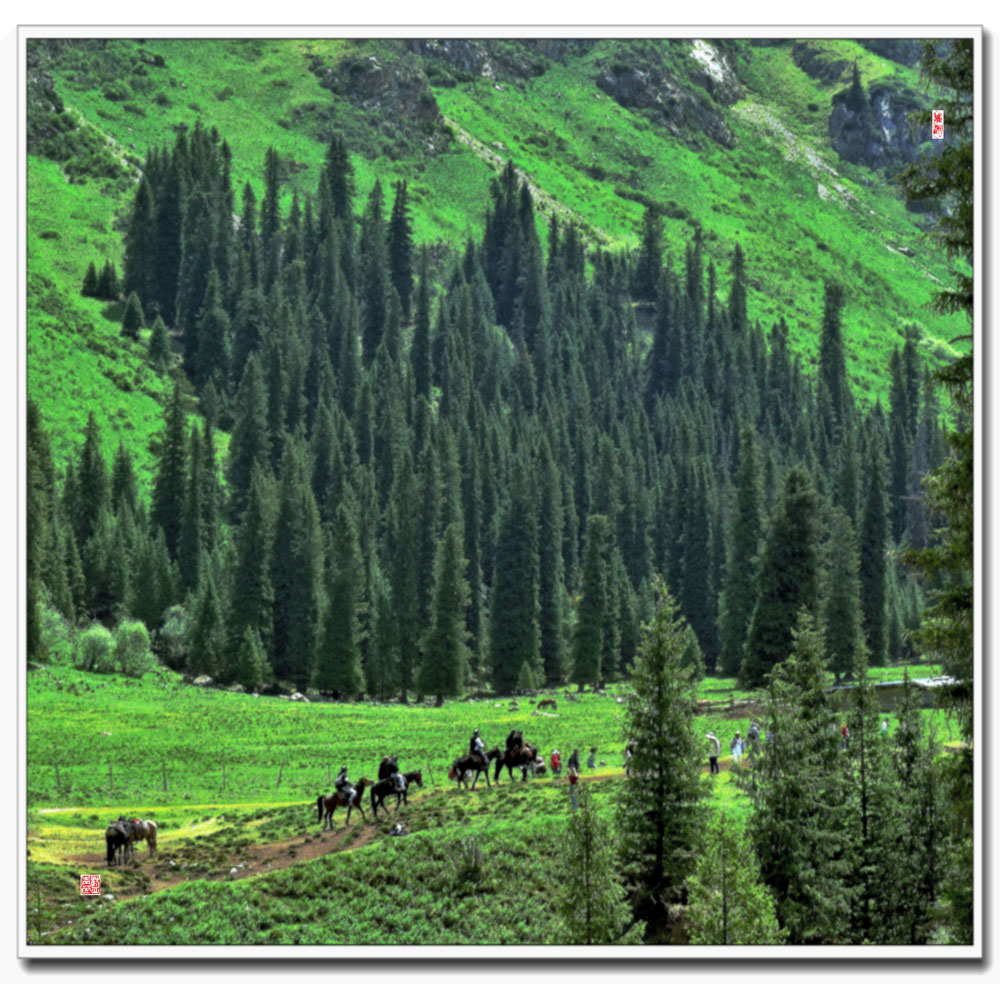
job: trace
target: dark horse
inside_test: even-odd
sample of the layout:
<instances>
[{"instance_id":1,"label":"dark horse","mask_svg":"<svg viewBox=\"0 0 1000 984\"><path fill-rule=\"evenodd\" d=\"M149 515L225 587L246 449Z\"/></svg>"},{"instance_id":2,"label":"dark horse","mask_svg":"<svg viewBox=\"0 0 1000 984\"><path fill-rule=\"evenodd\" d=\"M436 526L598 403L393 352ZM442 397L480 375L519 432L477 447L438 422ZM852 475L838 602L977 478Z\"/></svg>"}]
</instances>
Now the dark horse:
<instances>
[{"instance_id":1,"label":"dark horse","mask_svg":"<svg viewBox=\"0 0 1000 984\"><path fill-rule=\"evenodd\" d=\"M503 757L499 758L496 763L494 780L498 782L503 767L507 766L509 778L513 780L513 768L520 768L522 772L522 781L525 781L529 770L534 774L534 763L538 754L538 750L529 744L525 743L521 747L508 750Z\"/></svg>"},{"instance_id":2,"label":"dark horse","mask_svg":"<svg viewBox=\"0 0 1000 984\"><path fill-rule=\"evenodd\" d=\"M318 820L323 820L323 830L333 829L332 816L338 806L347 806L347 814L345 826L349 825L351 811L356 807L361 811L364 823L367 819L363 806L363 798L364 790L373 785L372 780L365 778L360 778L354 788L355 795L350 803L345 795L338 790L327 796L320 795L317 800L318 814Z\"/></svg>"},{"instance_id":3,"label":"dark horse","mask_svg":"<svg viewBox=\"0 0 1000 984\"><path fill-rule=\"evenodd\" d=\"M394 794L396 795L396 810L400 809L400 802L407 806L407 794L410 784L414 782L422 788L422 769L403 774L405 784L402 792L398 789L391 775L381 779L371 787L371 803L373 815L377 814L377 810L380 805L388 815L388 810L384 805L384 799Z\"/></svg>"},{"instance_id":4,"label":"dark horse","mask_svg":"<svg viewBox=\"0 0 1000 984\"><path fill-rule=\"evenodd\" d=\"M131 825L128 821L118 820L109 825L106 830L107 865L120 864L127 859L129 849L132 839L132 832Z\"/></svg>"},{"instance_id":5,"label":"dark horse","mask_svg":"<svg viewBox=\"0 0 1000 984\"><path fill-rule=\"evenodd\" d=\"M449 771L449 775L457 780L460 788L463 782L466 771L475 772L472 784L473 790L480 774L485 774L488 787L491 785L489 775L490 762L501 758L502 754L496 745L494 748L487 752L485 762L477 755L464 755L454 760Z\"/></svg>"}]
</instances>

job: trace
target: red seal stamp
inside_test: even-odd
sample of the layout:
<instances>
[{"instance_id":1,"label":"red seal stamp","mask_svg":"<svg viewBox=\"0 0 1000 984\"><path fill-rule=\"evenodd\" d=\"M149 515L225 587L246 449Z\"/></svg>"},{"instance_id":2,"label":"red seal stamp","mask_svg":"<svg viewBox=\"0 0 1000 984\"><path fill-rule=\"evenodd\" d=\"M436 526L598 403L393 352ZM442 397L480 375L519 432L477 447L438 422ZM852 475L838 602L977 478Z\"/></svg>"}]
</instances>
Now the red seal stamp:
<instances>
[{"instance_id":1,"label":"red seal stamp","mask_svg":"<svg viewBox=\"0 0 1000 984\"><path fill-rule=\"evenodd\" d=\"M100 895L101 878L100 874L84 874L80 876L80 894L83 896L95 896Z\"/></svg>"},{"instance_id":2,"label":"red seal stamp","mask_svg":"<svg viewBox=\"0 0 1000 984\"><path fill-rule=\"evenodd\" d=\"M943 139L944 135L944 117L943 110L932 110L932 139Z\"/></svg>"}]
</instances>

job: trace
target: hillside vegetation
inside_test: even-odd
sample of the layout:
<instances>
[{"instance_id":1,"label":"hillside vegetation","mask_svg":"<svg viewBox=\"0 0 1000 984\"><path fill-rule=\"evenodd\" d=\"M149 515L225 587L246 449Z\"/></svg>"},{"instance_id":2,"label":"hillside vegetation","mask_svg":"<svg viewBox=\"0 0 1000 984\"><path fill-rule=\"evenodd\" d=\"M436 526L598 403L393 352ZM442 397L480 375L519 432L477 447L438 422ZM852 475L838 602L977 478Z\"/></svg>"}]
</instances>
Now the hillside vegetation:
<instances>
[{"instance_id":1,"label":"hillside vegetation","mask_svg":"<svg viewBox=\"0 0 1000 984\"><path fill-rule=\"evenodd\" d=\"M909 323L919 324L922 350L933 363L948 354L959 320L932 314L927 301L947 273L943 257L921 237L921 216L909 213L884 173L837 159L826 128L831 96L845 87L856 59L865 85L920 92L917 69L879 57L853 41L809 41L823 74L814 78L796 63L796 43L727 47L727 64L741 85L735 103L719 106L690 77L698 65L687 41L659 49L652 43L599 42L587 51L550 57L543 51L519 52L477 71L463 71L444 58L416 56L402 41L152 40L32 43L39 62L80 131L108 141L112 155L80 151L65 163L76 185L42 156L66 154L72 133L29 154L29 324L40 328L29 332L29 392L39 399L61 450L78 442L88 401L122 408L108 423L143 462L155 412L144 397L161 393L160 380L137 364L129 374L94 364L94 342L59 319L52 328L52 291L98 336L107 327L96 304L75 301L87 262L107 258L121 262L120 228L129 190L145 151L199 120L222 131L233 150L235 188L249 180L261 193L265 150L272 145L291 163L284 193L312 191L330 133L342 133L350 147L358 188L365 194L374 181L409 180L416 242L460 244L480 234L489 183L509 155L561 218L575 220L593 243L637 246L644 202L664 209L667 251L677 260L698 224L725 286L729 244L738 239L752 262L748 310L766 326L780 314L789 322L791 345L812 364L817 355L818 311L824 277L843 280L850 300L844 318L851 377L863 402L885 397L887 358ZM594 82L611 60L662 69L680 89L701 95L705 117L718 115L734 137L728 148L699 133L697 113L676 128L617 102ZM397 114L392 75L401 74L436 104L440 117L417 135ZM367 101L322 86L323 73L369 63L373 58L386 67ZM59 372L58 365L79 365L74 373Z\"/></svg>"}]
</instances>

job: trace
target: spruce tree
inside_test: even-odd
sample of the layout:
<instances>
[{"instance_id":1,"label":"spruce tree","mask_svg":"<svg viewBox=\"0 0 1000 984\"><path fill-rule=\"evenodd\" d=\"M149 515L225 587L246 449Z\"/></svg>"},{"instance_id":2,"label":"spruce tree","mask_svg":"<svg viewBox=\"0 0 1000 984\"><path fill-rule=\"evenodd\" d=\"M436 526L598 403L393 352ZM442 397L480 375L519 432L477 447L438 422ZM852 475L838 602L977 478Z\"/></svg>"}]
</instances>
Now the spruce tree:
<instances>
[{"instance_id":1,"label":"spruce tree","mask_svg":"<svg viewBox=\"0 0 1000 984\"><path fill-rule=\"evenodd\" d=\"M249 692L256 692L262 687L264 680L264 672L266 660L260 640L255 630L247 626L243 634L236 655L235 667L233 674L235 682L240 684Z\"/></svg>"},{"instance_id":2,"label":"spruce tree","mask_svg":"<svg viewBox=\"0 0 1000 984\"><path fill-rule=\"evenodd\" d=\"M163 318L158 315L153 324L148 347L148 358L152 366L161 371L169 367L170 357L170 349L169 338Z\"/></svg>"},{"instance_id":3,"label":"spruce tree","mask_svg":"<svg viewBox=\"0 0 1000 984\"><path fill-rule=\"evenodd\" d=\"M230 492L230 508L234 517L240 516L245 508L254 467L269 469L271 441L267 419L266 397L264 383L257 356L252 354L247 361L236 399L235 417L227 461L227 476Z\"/></svg>"},{"instance_id":4,"label":"spruce tree","mask_svg":"<svg viewBox=\"0 0 1000 984\"><path fill-rule=\"evenodd\" d=\"M306 478L304 449L292 441L287 447L281 466L282 479L272 552L270 576L274 591L273 620L274 629L273 666L279 680L290 681L302 692L309 685L314 668L322 602L322 572L323 550L318 514L311 488Z\"/></svg>"},{"instance_id":5,"label":"spruce tree","mask_svg":"<svg viewBox=\"0 0 1000 984\"><path fill-rule=\"evenodd\" d=\"M176 556L181 530L187 460L187 451L185 435L185 415L183 409L179 384L175 384L172 398L169 406L165 408L165 427L160 440L158 468L154 485L151 517L155 525L163 529L168 549L172 558Z\"/></svg>"},{"instance_id":6,"label":"spruce tree","mask_svg":"<svg viewBox=\"0 0 1000 984\"><path fill-rule=\"evenodd\" d=\"M847 514L838 507L834 513L828 548L828 582L824 612L824 651L829 667L833 670L836 684L844 677L850 678L857 655L864 645L860 619L860 589L856 535Z\"/></svg>"},{"instance_id":7,"label":"spruce tree","mask_svg":"<svg viewBox=\"0 0 1000 984\"><path fill-rule=\"evenodd\" d=\"M772 668L786 658L791 650L792 631L802 606L814 613L818 600L818 500L808 473L798 465L788 472L781 500L777 504L759 563L757 598L751 620L740 678L749 686L758 687Z\"/></svg>"},{"instance_id":8,"label":"spruce tree","mask_svg":"<svg viewBox=\"0 0 1000 984\"><path fill-rule=\"evenodd\" d=\"M207 674L215 677L226 670L223 655L225 651L225 631L220 596L210 565L206 563L199 576L199 591L195 601L192 618L187 636L187 669L193 675Z\"/></svg>"},{"instance_id":9,"label":"spruce tree","mask_svg":"<svg viewBox=\"0 0 1000 984\"><path fill-rule=\"evenodd\" d=\"M588 785L582 785L578 789L579 807L570 818L567 836L561 840L559 908L562 924L558 941L569 945L637 944L642 942L644 923L633 923L617 859L611 825L601 816Z\"/></svg>"},{"instance_id":10,"label":"spruce tree","mask_svg":"<svg viewBox=\"0 0 1000 984\"><path fill-rule=\"evenodd\" d=\"M453 521L445 530L434 562L434 587L431 610L431 623L421 643L422 662L420 673L420 689L423 693L436 695L438 707L443 704L444 697L459 694L467 678L469 659L465 621L469 600L469 589L464 574L467 562L462 553L462 525Z\"/></svg>"},{"instance_id":11,"label":"spruce tree","mask_svg":"<svg viewBox=\"0 0 1000 984\"><path fill-rule=\"evenodd\" d=\"M877 444L873 443L869 456L868 481L859 539L862 625L872 664L878 666L885 665L887 651L887 617L886 613L888 525L884 478L884 460Z\"/></svg>"},{"instance_id":12,"label":"spruce tree","mask_svg":"<svg viewBox=\"0 0 1000 984\"><path fill-rule=\"evenodd\" d=\"M802 608L792 634L791 655L770 674L768 693L769 712L763 753L748 775L748 791L753 807L750 829L763 878L775 898L779 922L793 944L848 943L853 895L849 886L849 817L848 758L841 746L840 721L828 690L820 633L808 611Z\"/></svg>"},{"instance_id":13,"label":"spruce tree","mask_svg":"<svg viewBox=\"0 0 1000 984\"><path fill-rule=\"evenodd\" d=\"M410 316L410 306L413 287L412 254L413 249L407 185L404 180L394 184L395 195L387 232L388 257L391 282L398 296L403 318L408 321Z\"/></svg>"},{"instance_id":14,"label":"spruce tree","mask_svg":"<svg viewBox=\"0 0 1000 984\"><path fill-rule=\"evenodd\" d=\"M588 517L581 589L573 646L573 665L571 678L581 692L586 684L590 684L596 689L600 686L605 670L613 671L613 667L602 667L602 658L605 648L605 634L611 630L612 615L609 595L611 591L611 573L608 569L610 522L606 516L595 514Z\"/></svg>"},{"instance_id":15,"label":"spruce tree","mask_svg":"<svg viewBox=\"0 0 1000 984\"><path fill-rule=\"evenodd\" d=\"M75 531L77 542L83 546L96 531L109 500L109 480L100 442L100 434L93 411L89 411L84 442L76 474Z\"/></svg>"},{"instance_id":16,"label":"spruce tree","mask_svg":"<svg viewBox=\"0 0 1000 984\"><path fill-rule=\"evenodd\" d=\"M140 336L140 332L145 330L145 320L143 316L142 307L136 294L133 292L128 296L122 320L120 332L121 336L127 338L138 341Z\"/></svg>"},{"instance_id":17,"label":"spruce tree","mask_svg":"<svg viewBox=\"0 0 1000 984\"><path fill-rule=\"evenodd\" d=\"M517 458L512 469L509 500L500 518L495 550L491 604L490 643L494 689L501 694L515 690L522 663L527 663L534 679L541 676L538 617L538 554L536 505L525 464Z\"/></svg>"},{"instance_id":18,"label":"spruce tree","mask_svg":"<svg viewBox=\"0 0 1000 984\"><path fill-rule=\"evenodd\" d=\"M824 312L820 338L818 381L818 395L823 404L829 406L832 416L826 423L828 437L832 437L844 426L850 405L850 394L846 373L845 352L841 324L841 314L844 304L843 288L840 284L829 282L825 285L824 298Z\"/></svg>"},{"instance_id":19,"label":"spruce tree","mask_svg":"<svg viewBox=\"0 0 1000 984\"><path fill-rule=\"evenodd\" d=\"M330 567L327 586L328 601L313 681L315 687L322 692L351 698L363 693L365 683L361 663L359 607L362 566L356 523L346 504L342 503L338 506L333 525L330 547Z\"/></svg>"},{"instance_id":20,"label":"spruce tree","mask_svg":"<svg viewBox=\"0 0 1000 984\"><path fill-rule=\"evenodd\" d=\"M137 480L132 459L121 440L113 461L111 481L111 496L110 500L112 511L118 512L122 506L127 506L133 513L137 511L138 499Z\"/></svg>"},{"instance_id":21,"label":"spruce tree","mask_svg":"<svg viewBox=\"0 0 1000 984\"><path fill-rule=\"evenodd\" d=\"M238 650L246 630L252 629L264 652L268 651L272 637L274 592L270 577L271 540L276 510L274 482L258 464L253 470L245 509L235 535L236 554L232 564L232 586L227 611L227 628L229 652L238 660Z\"/></svg>"},{"instance_id":22,"label":"spruce tree","mask_svg":"<svg viewBox=\"0 0 1000 984\"><path fill-rule=\"evenodd\" d=\"M87 270L83 279L81 289L81 296L93 298L97 296L98 286L98 277L95 265L92 260L88 266Z\"/></svg>"},{"instance_id":23,"label":"spruce tree","mask_svg":"<svg viewBox=\"0 0 1000 984\"><path fill-rule=\"evenodd\" d=\"M757 595L756 565L762 530L761 513L761 487L759 455L752 428L748 426L741 431L739 464L735 478L735 498L727 540L726 561L724 584L719 606L720 667L725 676L736 676L740 672L748 630Z\"/></svg>"},{"instance_id":24,"label":"spruce tree","mask_svg":"<svg viewBox=\"0 0 1000 984\"><path fill-rule=\"evenodd\" d=\"M652 205L647 205L643 217L640 235L640 246L635 279L635 292L638 299L651 301L656 299L662 263L663 243L663 216L659 209Z\"/></svg>"},{"instance_id":25,"label":"spruce tree","mask_svg":"<svg viewBox=\"0 0 1000 984\"><path fill-rule=\"evenodd\" d=\"M619 801L622 867L634 888L637 915L655 914L655 921L647 923L647 941L656 941L668 936L668 928L662 924L663 906L680 900L693 866L703 820L702 791L700 781L700 744L696 738L693 718L694 690L690 674L681 664L685 646L685 624L674 601L660 581L656 585L656 607L651 623L644 627L641 645L631 676L633 691L627 698L622 735L635 743L630 775L625 779Z\"/></svg>"},{"instance_id":26,"label":"spruce tree","mask_svg":"<svg viewBox=\"0 0 1000 984\"><path fill-rule=\"evenodd\" d=\"M699 852L694 873L689 877L686 922L689 943L696 945L750 945L779 944L785 941L786 933L780 928L776 917L774 899L761 879L759 866L745 826L738 817L728 817L721 809L706 827L702 848Z\"/></svg>"}]
</instances>

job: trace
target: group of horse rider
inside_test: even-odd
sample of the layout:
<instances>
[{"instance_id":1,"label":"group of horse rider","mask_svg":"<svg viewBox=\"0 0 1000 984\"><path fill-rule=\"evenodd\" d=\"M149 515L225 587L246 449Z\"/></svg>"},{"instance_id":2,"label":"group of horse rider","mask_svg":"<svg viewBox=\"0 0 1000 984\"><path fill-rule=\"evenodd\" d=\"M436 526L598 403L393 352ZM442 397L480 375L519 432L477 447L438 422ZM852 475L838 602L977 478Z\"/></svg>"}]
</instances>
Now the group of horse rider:
<instances>
[{"instance_id":1,"label":"group of horse rider","mask_svg":"<svg viewBox=\"0 0 1000 984\"><path fill-rule=\"evenodd\" d=\"M393 781L397 791L402 793L406 788L406 780L400 771L398 765L398 755L384 757L380 773L380 779L382 772L386 773ZM347 776L347 766L343 765L340 770L334 782L334 786L344 799L347 804L353 803L357 791Z\"/></svg>"},{"instance_id":2,"label":"group of horse rider","mask_svg":"<svg viewBox=\"0 0 1000 984\"><path fill-rule=\"evenodd\" d=\"M476 728L471 736L469 744L470 755L476 756L485 764L487 755L484 743L480 734L480 729ZM526 744L523 737L523 731L512 729L506 739L506 752L518 754Z\"/></svg>"}]
</instances>

